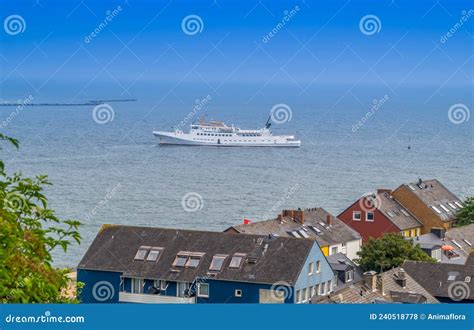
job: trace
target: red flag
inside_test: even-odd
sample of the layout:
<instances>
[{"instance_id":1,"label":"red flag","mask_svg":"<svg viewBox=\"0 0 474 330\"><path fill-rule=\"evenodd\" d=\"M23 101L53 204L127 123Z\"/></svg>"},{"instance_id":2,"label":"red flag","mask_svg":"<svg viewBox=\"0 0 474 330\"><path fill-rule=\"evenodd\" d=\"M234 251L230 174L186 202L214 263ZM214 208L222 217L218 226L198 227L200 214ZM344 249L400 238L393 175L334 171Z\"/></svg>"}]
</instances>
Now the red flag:
<instances>
[{"instance_id":1,"label":"red flag","mask_svg":"<svg viewBox=\"0 0 474 330\"><path fill-rule=\"evenodd\" d=\"M251 223L251 221L247 219L244 218L243 224L246 225Z\"/></svg>"}]
</instances>

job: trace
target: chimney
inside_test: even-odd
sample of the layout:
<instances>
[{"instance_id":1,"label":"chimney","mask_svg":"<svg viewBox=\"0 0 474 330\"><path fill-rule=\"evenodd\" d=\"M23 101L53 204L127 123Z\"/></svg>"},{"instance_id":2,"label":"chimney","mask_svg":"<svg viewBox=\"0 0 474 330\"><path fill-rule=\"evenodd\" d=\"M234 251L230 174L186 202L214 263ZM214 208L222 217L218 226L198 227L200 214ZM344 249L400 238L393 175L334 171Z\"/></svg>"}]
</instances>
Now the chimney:
<instances>
[{"instance_id":1,"label":"chimney","mask_svg":"<svg viewBox=\"0 0 474 330\"><path fill-rule=\"evenodd\" d=\"M327 214L326 217L326 222L328 226L331 226L332 224L332 216L331 214Z\"/></svg>"},{"instance_id":2,"label":"chimney","mask_svg":"<svg viewBox=\"0 0 474 330\"><path fill-rule=\"evenodd\" d=\"M282 224L282 219L283 215L282 214L278 214L277 217L277 221L280 223L278 224Z\"/></svg>"},{"instance_id":3,"label":"chimney","mask_svg":"<svg viewBox=\"0 0 474 330\"><path fill-rule=\"evenodd\" d=\"M431 233L435 235L442 240L446 239L445 238L445 234L446 230L447 229L443 228L432 227L430 231Z\"/></svg>"},{"instance_id":4,"label":"chimney","mask_svg":"<svg viewBox=\"0 0 474 330\"><path fill-rule=\"evenodd\" d=\"M407 279L406 278L406 274L403 268L400 268L397 273L396 276L396 280L397 284L398 284L403 288L407 287L406 286Z\"/></svg>"},{"instance_id":5,"label":"chimney","mask_svg":"<svg viewBox=\"0 0 474 330\"><path fill-rule=\"evenodd\" d=\"M291 212L293 212L294 220L299 223L302 224L304 224L304 211L302 210L295 210Z\"/></svg>"},{"instance_id":6,"label":"chimney","mask_svg":"<svg viewBox=\"0 0 474 330\"><path fill-rule=\"evenodd\" d=\"M378 275L378 288L380 292L383 295L381 296L385 296L385 290L383 274L379 274L381 275Z\"/></svg>"},{"instance_id":7,"label":"chimney","mask_svg":"<svg viewBox=\"0 0 474 330\"><path fill-rule=\"evenodd\" d=\"M377 273L374 271L366 271L368 272L364 272L363 275L365 285L369 287L369 289L373 292L375 292L377 288Z\"/></svg>"}]
</instances>

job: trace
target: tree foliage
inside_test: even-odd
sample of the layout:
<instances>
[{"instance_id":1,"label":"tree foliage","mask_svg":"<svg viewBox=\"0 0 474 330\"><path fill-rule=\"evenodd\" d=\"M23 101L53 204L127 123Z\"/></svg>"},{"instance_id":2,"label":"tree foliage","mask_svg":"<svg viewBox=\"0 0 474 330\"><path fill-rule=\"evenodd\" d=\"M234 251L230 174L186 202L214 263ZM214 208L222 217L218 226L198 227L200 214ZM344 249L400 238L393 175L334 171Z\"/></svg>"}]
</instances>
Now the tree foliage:
<instances>
[{"instance_id":1,"label":"tree foliage","mask_svg":"<svg viewBox=\"0 0 474 330\"><path fill-rule=\"evenodd\" d=\"M468 197L464 203L463 207L456 213L456 221L455 225L457 226L461 226L468 225L472 223L474 223L474 197L472 197L474 196Z\"/></svg>"},{"instance_id":2,"label":"tree foliage","mask_svg":"<svg viewBox=\"0 0 474 330\"><path fill-rule=\"evenodd\" d=\"M48 208L48 201L43 192L44 187L50 185L46 176L37 176L33 178L24 177L21 173L15 173L10 176L6 173L4 161L0 160L0 301L4 303L45 303L72 302L76 300L65 297L62 292L69 286L68 269L59 269L53 266L52 251L58 248L67 251L68 246L74 242L79 244L81 239L78 229L81 222L74 220L63 220L57 217L52 209ZM18 141L0 133L0 143L7 142L18 148Z\"/></svg>"},{"instance_id":3,"label":"tree foliage","mask_svg":"<svg viewBox=\"0 0 474 330\"><path fill-rule=\"evenodd\" d=\"M364 271L374 270L378 272L387 270L401 265L406 260L437 262L425 253L418 245L414 245L412 240L408 240L398 233L389 233L378 239L369 239L367 243L363 245L361 249L358 253L358 258L356 261Z\"/></svg>"}]
</instances>

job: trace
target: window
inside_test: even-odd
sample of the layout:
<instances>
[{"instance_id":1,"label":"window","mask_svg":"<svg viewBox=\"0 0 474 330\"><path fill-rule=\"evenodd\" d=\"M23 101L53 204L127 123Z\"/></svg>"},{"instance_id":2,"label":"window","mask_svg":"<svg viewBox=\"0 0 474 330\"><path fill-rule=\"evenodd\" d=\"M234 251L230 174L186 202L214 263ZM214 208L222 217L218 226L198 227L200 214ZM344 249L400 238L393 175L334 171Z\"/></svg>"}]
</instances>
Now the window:
<instances>
[{"instance_id":1,"label":"window","mask_svg":"<svg viewBox=\"0 0 474 330\"><path fill-rule=\"evenodd\" d=\"M310 262L308 266L308 274L311 275L313 274L314 270L314 263L312 262Z\"/></svg>"},{"instance_id":2,"label":"window","mask_svg":"<svg viewBox=\"0 0 474 330\"><path fill-rule=\"evenodd\" d=\"M408 185L411 190L414 191L416 190L412 185Z\"/></svg>"},{"instance_id":3,"label":"window","mask_svg":"<svg viewBox=\"0 0 474 330\"><path fill-rule=\"evenodd\" d=\"M457 209L455 205L452 203L448 202L448 205L454 210L456 210Z\"/></svg>"},{"instance_id":4,"label":"window","mask_svg":"<svg viewBox=\"0 0 474 330\"><path fill-rule=\"evenodd\" d=\"M462 247L457 241L453 240L452 239L452 243L458 247L458 248L462 249Z\"/></svg>"},{"instance_id":5,"label":"window","mask_svg":"<svg viewBox=\"0 0 474 330\"><path fill-rule=\"evenodd\" d=\"M331 253L330 254L332 255L338 253L338 248L339 247L335 246L331 248Z\"/></svg>"},{"instance_id":6,"label":"window","mask_svg":"<svg viewBox=\"0 0 474 330\"><path fill-rule=\"evenodd\" d=\"M159 257L161 252L164 249L162 248L158 248L152 247L146 259L148 261L157 261L158 257Z\"/></svg>"},{"instance_id":7,"label":"window","mask_svg":"<svg viewBox=\"0 0 474 330\"><path fill-rule=\"evenodd\" d=\"M354 277L354 270L349 270L345 272L345 281L346 283L349 282L353 281Z\"/></svg>"},{"instance_id":8,"label":"window","mask_svg":"<svg viewBox=\"0 0 474 330\"><path fill-rule=\"evenodd\" d=\"M181 253L177 255L172 265L176 267L184 267L187 261L189 254Z\"/></svg>"},{"instance_id":9,"label":"window","mask_svg":"<svg viewBox=\"0 0 474 330\"><path fill-rule=\"evenodd\" d=\"M326 291L328 295L332 290L332 280L328 281L326 283Z\"/></svg>"},{"instance_id":10,"label":"window","mask_svg":"<svg viewBox=\"0 0 474 330\"><path fill-rule=\"evenodd\" d=\"M134 258L134 260L144 260L147 253L151 247L147 246L140 246L140 247L137 252Z\"/></svg>"},{"instance_id":11,"label":"window","mask_svg":"<svg viewBox=\"0 0 474 330\"><path fill-rule=\"evenodd\" d=\"M326 293L326 288L325 283L321 283L321 294L319 295L325 295Z\"/></svg>"},{"instance_id":12,"label":"window","mask_svg":"<svg viewBox=\"0 0 474 330\"><path fill-rule=\"evenodd\" d=\"M433 209L437 212L435 213L442 214L442 213L437 207L433 205L432 208Z\"/></svg>"},{"instance_id":13,"label":"window","mask_svg":"<svg viewBox=\"0 0 474 330\"><path fill-rule=\"evenodd\" d=\"M416 235L419 236L421 235L421 228L416 228Z\"/></svg>"},{"instance_id":14,"label":"window","mask_svg":"<svg viewBox=\"0 0 474 330\"><path fill-rule=\"evenodd\" d=\"M241 265L243 260L244 260L245 254L237 253L235 254L234 254L229 265L229 268L240 268Z\"/></svg>"},{"instance_id":15,"label":"window","mask_svg":"<svg viewBox=\"0 0 474 330\"><path fill-rule=\"evenodd\" d=\"M309 235L303 230L298 230L298 233L305 238L309 238Z\"/></svg>"},{"instance_id":16,"label":"window","mask_svg":"<svg viewBox=\"0 0 474 330\"><path fill-rule=\"evenodd\" d=\"M209 297L209 284L207 283L199 283L198 286L198 291L197 293L198 297Z\"/></svg>"},{"instance_id":17,"label":"window","mask_svg":"<svg viewBox=\"0 0 474 330\"><path fill-rule=\"evenodd\" d=\"M463 239L463 240L468 246L472 246L471 242L466 239Z\"/></svg>"},{"instance_id":18,"label":"window","mask_svg":"<svg viewBox=\"0 0 474 330\"><path fill-rule=\"evenodd\" d=\"M463 207L461 203L457 201L453 202L460 208L462 208Z\"/></svg>"},{"instance_id":19,"label":"window","mask_svg":"<svg viewBox=\"0 0 474 330\"><path fill-rule=\"evenodd\" d=\"M387 214L388 216L393 218L394 216L394 215L391 211L387 211Z\"/></svg>"},{"instance_id":20,"label":"window","mask_svg":"<svg viewBox=\"0 0 474 330\"><path fill-rule=\"evenodd\" d=\"M187 261L185 265L187 267L193 268L197 268L200 262L200 257L196 256L191 256Z\"/></svg>"},{"instance_id":21,"label":"window","mask_svg":"<svg viewBox=\"0 0 474 330\"><path fill-rule=\"evenodd\" d=\"M311 296L315 296L318 295L318 285L312 287L312 291Z\"/></svg>"},{"instance_id":22,"label":"window","mask_svg":"<svg viewBox=\"0 0 474 330\"><path fill-rule=\"evenodd\" d=\"M400 209L401 213L402 213L406 216L407 216L408 218L409 214L405 209Z\"/></svg>"},{"instance_id":23,"label":"window","mask_svg":"<svg viewBox=\"0 0 474 330\"><path fill-rule=\"evenodd\" d=\"M235 297L242 297L242 290L240 289L236 289L235 292Z\"/></svg>"},{"instance_id":24,"label":"window","mask_svg":"<svg viewBox=\"0 0 474 330\"><path fill-rule=\"evenodd\" d=\"M301 303L301 290L297 290L296 293L296 301L297 303Z\"/></svg>"},{"instance_id":25,"label":"window","mask_svg":"<svg viewBox=\"0 0 474 330\"><path fill-rule=\"evenodd\" d=\"M366 221L371 222L375 221L374 220L374 213L372 212L367 212L366 215Z\"/></svg>"},{"instance_id":26,"label":"window","mask_svg":"<svg viewBox=\"0 0 474 330\"><path fill-rule=\"evenodd\" d=\"M211 263L209 270L218 271L220 271L227 256L228 255L215 255L212 260Z\"/></svg>"},{"instance_id":27,"label":"window","mask_svg":"<svg viewBox=\"0 0 474 330\"><path fill-rule=\"evenodd\" d=\"M360 221L361 219L361 212L359 211L353 211L353 221Z\"/></svg>"},{"instance_id":28,"label":"window","mask_svg":"<svg viewBox=\"0 0 474 330\"><path fill-rule=\"evenodd\" d=\"M131 281L131 289L132 293L139 293L139 294L143 293L143 283L144 285L143 279L136 278L132 278Z\"/></svg>"},{"instance_id":29,"label":"window","mask_svg":"<svg viewBox=\"0 0 474 330\"><path fill-rule=\"evenodd\" d=\"M305 296L307 301L309 301L311 298L311 288L309 287L305 289Z\"/></svg>"},{"instance_id":30,"label":"window","mask_svg":"<svg viewBox=\"0 0 474 330\"><path fill-rule=\"evenodd\" d=\"M445 205L441 204L440 203L440 207L446 212L449 213L450 211Z\"/></svg>"},{"instance_id":31,"label":"window","mask_svg":"<svg viewBox=\"0 0 474 330\"><path fill-rule=\"evenodd\" d=\"M319 273L321 270L321 265L320 261L316 261L316 273Z\"/></svg>"},{"instance_id":32,"label":"window","mask_svg":"<svg viewBox=\"0 0 474 330\"><path fill-rule=\"evenodd\" d=\"M315 295L320 295L320 284L318 284L314 287Z\"/></svg>"}]
</instances>

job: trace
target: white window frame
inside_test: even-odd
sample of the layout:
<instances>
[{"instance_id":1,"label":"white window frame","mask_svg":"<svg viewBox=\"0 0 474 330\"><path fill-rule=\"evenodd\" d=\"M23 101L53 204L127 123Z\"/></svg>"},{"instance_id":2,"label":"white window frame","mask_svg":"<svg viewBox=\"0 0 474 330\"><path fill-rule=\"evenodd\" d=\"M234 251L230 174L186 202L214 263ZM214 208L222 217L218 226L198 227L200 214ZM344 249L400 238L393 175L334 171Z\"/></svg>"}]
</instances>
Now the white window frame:
<instances>
[{"instance_id":1,"label":"white window frame","mask_svg":"<svg viewBox=\"0 0 474 330\"><path fill-rule=\"evenodd\" d=\"M318 259L318 261L316 261L316 274L320 273L321 271L321 263Z\"/></svg>"},{"instance_id":2,"label":"white window frame","mask_svg":"<svg viewBox=\"0 0 474 330\"><path fill-rule=\"evenodd\" d=\"M366 212L366 216L365 218L366 222L374 222L375 217L375 213L373 212ZM372 214L372 220L369 220L368 215L371 214Z\"/></svg>"},{"instance_id":3,"label":"white window frame","mask_svg":"<svg viewBox=\"0 0 474 330\"><path fill-rule=\"evenodd\" d=\"M139 294L143 294L144 292L144 279L142 278L131 278L131 293ZM135 281L138 281L138 291L137 293L135 285L136 286Z\"/></svg>"},{"instance_id":4,"label":"white window frame","mask_svg":"<svg viewBox=\"0 0 474 330\"><path fill-rule=\"evenodd\" d=\"M337 245L335 246L330 247L329 254L330 252L330 255L336 254L340 251L339 250ZM333 254L333 249L336 249L336 252L334 253Z\"/></svg>"},{"instance_id":5,"label":"white window frame","mask_svg":"<svg viewBox=\"0 0 474 330\"><path fill-rule=\"evenodd\" d=\"M197 296L200 297L209 298L210 288L209 283L198 283L198 289ZM205 286L207 287L207 294L203 294L201 291L201 287L202 287Z\"/></svg>"},{"instance_id":6,"label":"white window frame","mask_svg":"<svg viewBox=\"0 0 474 330\"><path fill-rule=\"evenodd\" d=\"M241 289L235 289L234 294L235 297L240 297L238 298L242 297L243 293L243 290Z\"/></svg>"},{"instance_id":7,"label":"white window frame","mask_svg":"<svg viewBox=\"0 0 474 330\"><path fill-rule=\"evenodd\" d=\"M352 220L355 221L361 221L361 211L353 211ZM359 215L359 219L358 219L354 216L357 214Z\"/></svg>"},{"instance_id":8,"label":"white window frame","mask_svg":"<svg viewBox=\"0 0 474 330\"><path fill-rule=\"evenodd\" d=\"M310 262L308 266L308 275L313 275L314 271L314 263L312 262Z\"/></svg>"}]
</instances>

